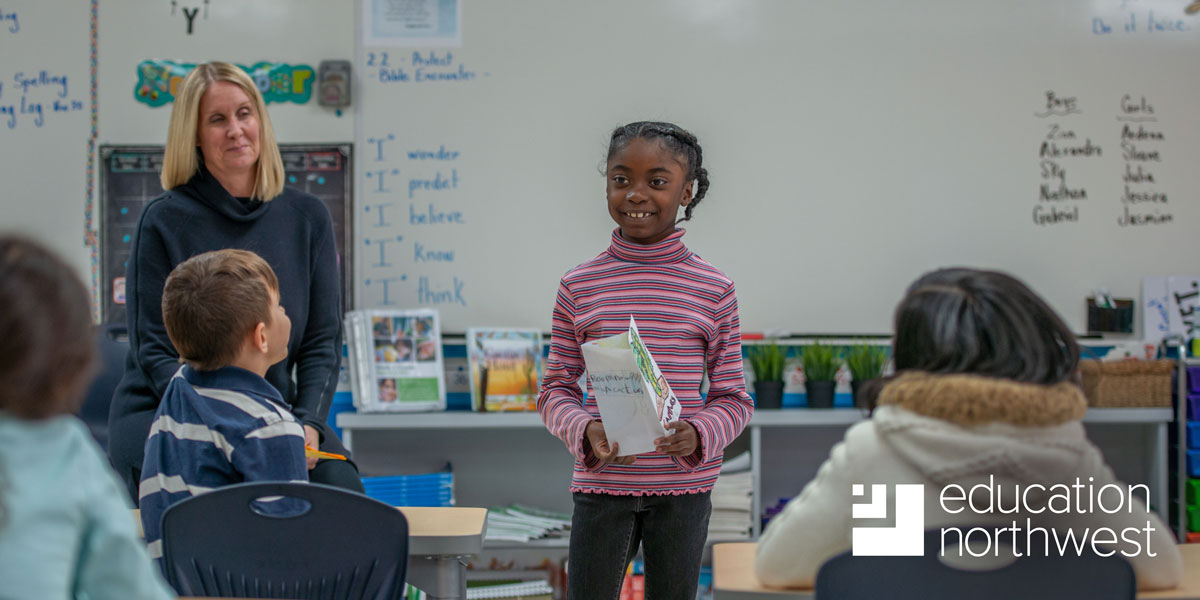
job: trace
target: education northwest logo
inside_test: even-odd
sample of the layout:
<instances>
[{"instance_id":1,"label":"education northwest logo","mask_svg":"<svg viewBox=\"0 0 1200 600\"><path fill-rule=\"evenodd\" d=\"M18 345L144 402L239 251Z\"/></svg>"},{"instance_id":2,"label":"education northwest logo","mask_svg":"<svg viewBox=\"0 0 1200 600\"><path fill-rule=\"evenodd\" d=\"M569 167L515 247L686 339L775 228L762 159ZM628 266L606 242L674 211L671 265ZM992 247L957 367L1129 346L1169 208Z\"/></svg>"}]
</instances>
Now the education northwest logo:
<instances>
[{"instance_id":1,"label":"education northwest logo","mask_svg":"<svg viewBox=\"0 0 1200 600\"><path fill-rule=\"evenodd\" d=\"M988 526L940 526L941 556L946 556L948 549L956 548L959 556L968 554L976 558L993 552L998 557L1002 547L1011 545L1013 556L1037 551L1041 555L1095 554L1104 557L1119 553L1127 559L1138 555L1157 556L1151 544L1156 524L1148 509L1149 488L1145 484L1119 485L1114 483L1098 484L1093 477L1055 484L1025 483L997 483L993 474L986 481L969 486L948 484L940 490L937 500L943 515L961 515L954 518L966 523L989 522ZM894 484L890 497L887 484L851 484L851 495L863 501L852 502L852 518L866 522L852 528L852 556L925 556L925 484ZM1075 522L1094 521L1080 516L1119 513L1146 517L1145 526L1134 525L1125 520L1126 527L1095 526L1057 527L1050 524L1054 519L1075 517Z\"/></svg>"},{"instance_id":2,"label":"education northwest logo","mask_svg":"<svg viewBox=\"0 0 1200 600\"><path fill-rule=\"evenodd\" d=\"M894 526L852 527L852 556L924 556L924 484L895 484ZM869 502L852 504L852 519L888 519L888 497L886 484L871 484ZM852 484L852 496L864 497L866 487L862 484Z\"/></svg>"}]
</instances>

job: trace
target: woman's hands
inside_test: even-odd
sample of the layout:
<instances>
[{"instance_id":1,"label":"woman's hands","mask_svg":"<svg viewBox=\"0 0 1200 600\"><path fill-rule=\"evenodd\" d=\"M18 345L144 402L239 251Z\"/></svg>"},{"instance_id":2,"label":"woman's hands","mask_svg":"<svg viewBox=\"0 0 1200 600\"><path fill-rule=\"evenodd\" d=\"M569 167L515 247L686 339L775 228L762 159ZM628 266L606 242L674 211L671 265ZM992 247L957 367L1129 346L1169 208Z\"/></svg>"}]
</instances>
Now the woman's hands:
<instances>
[{"instance_id":1,"label":"woman's hands","mask_svg":"<svg viewBox=\"0 0 1200 600\"><path fill-rule=\"evenodd\" d=\"M306 446L315 450L319 448L320 436L317 430L311 426L305 424L303 427L305 434L305 444ZM308 470L312 470L317 465L318 457L314 456L306 458L306 466Z\"/></svg>"}]
</instances>

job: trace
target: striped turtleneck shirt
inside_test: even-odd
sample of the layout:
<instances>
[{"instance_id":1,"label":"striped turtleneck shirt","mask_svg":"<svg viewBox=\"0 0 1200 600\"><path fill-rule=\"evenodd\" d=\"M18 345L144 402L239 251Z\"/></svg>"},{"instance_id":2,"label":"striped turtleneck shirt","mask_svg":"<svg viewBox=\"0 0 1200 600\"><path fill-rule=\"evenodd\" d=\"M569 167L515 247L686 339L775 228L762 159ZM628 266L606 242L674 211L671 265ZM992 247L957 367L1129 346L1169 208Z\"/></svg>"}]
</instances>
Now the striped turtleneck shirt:
<instances>
[{"instance_id":1,"label":"striped turtleneck shirt","mask_svg":"<svg viewBox=\"0 0 1200 600\"><path fill-rule=\"evenodd\" d=\"M161 516L170 505L225 485L253 481L308 481L304 431L276 389L267 380L247 370L230 366L212 371L198 371L183 365L170 381L158 409L147 440L139 492L139 504L145 540L152 559L162 557Z\"/></svg>"},{"instance_id":2,"label":"striped turtleneck shirt","mask_svg":"<svg viewBox=\"0 0 1200 600\"><path fill-rule=\"evenodd\" d=\"M553 313L551 348L537 407L549 431L563 441L576 460L570 491L619 495L656 495L696 493L711 490L721 467L723 448L741 432L753 413L752 401L745 390L737 303L732 280L686 248L681 239L685 230L679 229L657 244L639 246L622 238L617 228L607 251L569 271L561 280ZM585 367L580 345L627 331L631 315L636 320L640 335L682 405L682 419L695 426L701 445L693 455L680 458L654 452L638 455L633 465L601 464L585 443L584 431L589 422L601 418L590 389L586 401L578 383ZM707 397L701 395L701 386L707 372L709 383Z\"/></svg>"}]
</instances>

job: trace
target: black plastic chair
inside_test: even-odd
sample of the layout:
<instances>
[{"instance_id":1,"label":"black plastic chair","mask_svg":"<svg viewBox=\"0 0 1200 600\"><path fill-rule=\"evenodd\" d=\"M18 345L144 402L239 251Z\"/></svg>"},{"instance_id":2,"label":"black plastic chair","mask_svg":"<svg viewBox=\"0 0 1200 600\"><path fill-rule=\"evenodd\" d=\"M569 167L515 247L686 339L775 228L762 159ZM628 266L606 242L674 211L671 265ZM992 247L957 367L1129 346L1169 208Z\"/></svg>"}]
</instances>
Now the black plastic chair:
<instances>
[{"instance_id":1,"label":"black plastic chair","mask_svg":"<svg viewBox=\"0 0 1200 600\"><path fill-rule=\"evenodd\" d=\"M1107 557L1086 553L1080 556L1070 549L1065 557L1056 554L1051 541L1051 555L1031 555L1023 549L1019 550L1023 556L1008 564L987 570L963 570L943 563L939 556L941 552L941 528L926 531L925 556L913 557L853 556L848 551L829 559L818 571L814 588L816 600L875 600L918 598L924 600L962 599L983 600L1060 600L1064 598L1131 600L1136 597L1136 579L1131 564L1117 554ZM1014 548L1010 532L1001 538L1002 548ZM988 531L994 532L996 526L987 526ZM1040 541L1040 532L1034 539ZM970 527L962 526L965 533Z\"/></svg>"},{"instance_id":2,"label":"black plastic chair","mask_svg":"<svg viewBox=\"0 0 1200 600\"><path fill-rule=\"evenodd\" d=\"M162 515L163 565L168 581L181 595L216 597L391 600L402 598L408 559L408 526L404 515L397 509L360 494L325 485L277 482L251 482L224 487L171 505ZM302 513L288 515L268 514L256 500L280 495L288 507L304 506Z\"/></svg>"},{"instance_id":3,"label":"black plastic chair","mask_svg":"<svg viewBox=\"0 0 1200 600\"><path fill-rule=\"evenodd\" d=\"M87 426L93 437L103 450L107 450L109 413L113 395L123 375L129 347L127 336L127 328L125 324L106 324L96 327L94 340L99 352L97 375L90 385L78 415Z\"/></svg>"}]
</instances>

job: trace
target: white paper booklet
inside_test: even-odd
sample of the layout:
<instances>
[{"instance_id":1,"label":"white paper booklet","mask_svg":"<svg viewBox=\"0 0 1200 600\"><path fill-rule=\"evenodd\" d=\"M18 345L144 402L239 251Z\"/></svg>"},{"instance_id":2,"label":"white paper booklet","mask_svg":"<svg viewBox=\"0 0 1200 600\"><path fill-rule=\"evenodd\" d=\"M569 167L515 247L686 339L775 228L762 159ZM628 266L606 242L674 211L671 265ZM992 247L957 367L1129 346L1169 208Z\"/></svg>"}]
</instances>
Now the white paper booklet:
<instances>
[{"instance_id":1,"label":"white paper booklet","mask_svg":"<svg viewBox=\"0 0 1200 600\"><path fill-rule=\"evenodd\" d=\"M608 441L617 444L620 455L625 456L650 452L655 449L654 440L667 434L666 425L678 419L682 410L680 404L650 353L640 339L635 321L631 316L628 332L583 344L582 349L590 381Z\"/></svg>"}]
</instances>

